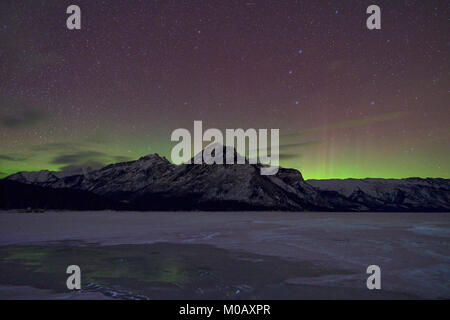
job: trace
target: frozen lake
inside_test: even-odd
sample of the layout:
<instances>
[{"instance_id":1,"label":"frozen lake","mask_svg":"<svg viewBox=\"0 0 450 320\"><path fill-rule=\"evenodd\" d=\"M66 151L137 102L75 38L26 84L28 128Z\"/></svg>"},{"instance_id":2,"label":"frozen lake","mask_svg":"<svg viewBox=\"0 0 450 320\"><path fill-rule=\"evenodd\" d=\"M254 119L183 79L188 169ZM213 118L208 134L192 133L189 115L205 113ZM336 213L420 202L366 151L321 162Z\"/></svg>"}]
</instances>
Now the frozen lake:
<instances>
[{"instance_id":1,"label":"frozen lake","mask_svg":"<svg viewBox=\"0 0 450 320\"><path fill-rule=\"evenodd\" d=\"M119 298L178 299L287 299L321 298L325 299L382 298L450 298L450 215L445 213L286 213L264 212L101 212L57 212L35 213L0 212L0 298L20 298L93 299L113 297ZM69 264L78 264L82 271L82 285L85 290L77 294L67 291L64 286L66 278L65 269ZM366 287L366 268L370 265L380 265L382 291L369 291Z\"/></svg>"}]
</instances>

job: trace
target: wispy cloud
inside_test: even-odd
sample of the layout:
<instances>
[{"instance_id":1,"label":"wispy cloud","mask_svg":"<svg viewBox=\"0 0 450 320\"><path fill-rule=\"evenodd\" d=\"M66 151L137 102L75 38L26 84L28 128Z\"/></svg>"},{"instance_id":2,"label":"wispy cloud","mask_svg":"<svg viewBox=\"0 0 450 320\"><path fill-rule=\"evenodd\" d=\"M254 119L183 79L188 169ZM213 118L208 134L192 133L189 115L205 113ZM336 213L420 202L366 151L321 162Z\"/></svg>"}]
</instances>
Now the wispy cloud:
<instances>
[{"instance_id":1,"label":"wispy cloud","mask_svg":"<svg viewBox=\"0 0 450 320\"><path fill-rule=\"evenodd\" d=\"M87 168L93 169L94 170L99 169L105 166L106 164L102 162L96 161L86 161L86 162L78 164L79 165L69 165L61 167L60 170L64 172L70 172L74 173L78 172L82 172Z\"/></svg>"},{"instance_id":2,"label":"wispy cloud","mask_svg":"<svg viewBox=\"0 0 450 320\"><path fill-rule=\"evenodd\" d=\"M6 114L0 115L0 125L6 128L15 129L30 127L35 125L43 121L48 117L46 113L35 109L25 109L13 114Z\"/></svg>"},{"instance_id":3,"label":"wispy cloud","mask_svg":"<svg viewBox=\"0 0 450 320\"><path fill-rule=\"evenodd\" d=\"M91 161L93 160L98 161L106 156L104 153L96 151L82 151L74 153L62 154L61 154L55 157L51 162L51 163L56 164L63 164L70 165L77 164L81 162Z\"/></svg>"},{"instance_id":4,"label":"wispy cloud","mask_svg":"<svg viewBox=\"0 0 450 320\"><path fill-rule=\"evenodd\" d=\"M110 163L125 162L134 160L126 156L116 156L105 153L104 152L88 150L82 150L67 152L63 152L68 150L64 148L68 146L63 143L56 143L47 145L43 149L48 149L53 152L54 151L60 151L50 162L57 165L61 165L60 170L65 171L76 171L85 168L89 167L92 169L99 169L105 166Z\"/></svg>"},{"instance_id":5,"label":"wispy cloud","mask_svg":"<svg viewBox=\"0 0 450 320\"><path fill-rule=\"evenodd\" d=\"M30 158L28 157L18 155L2 154L0 154L0 160L13 161L24 161L28 159Z\"/></svg>"}]
</instances>

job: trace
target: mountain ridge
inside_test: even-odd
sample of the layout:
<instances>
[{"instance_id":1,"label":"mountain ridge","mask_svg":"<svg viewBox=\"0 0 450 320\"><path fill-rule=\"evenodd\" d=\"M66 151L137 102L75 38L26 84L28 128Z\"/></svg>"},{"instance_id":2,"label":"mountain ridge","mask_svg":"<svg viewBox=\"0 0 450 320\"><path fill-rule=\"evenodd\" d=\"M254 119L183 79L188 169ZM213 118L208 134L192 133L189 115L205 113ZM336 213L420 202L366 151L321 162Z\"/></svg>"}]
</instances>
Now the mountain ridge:
<instances>
[{"instance_id":1,"label":"mountain ridge","mask_svg":"<svg viewBox=\"0 0 450 320\"><path fill-rule=\"evenodd\" d=\"M176 165L157 154L151 154L132 161L111 164L97 170L87 171L83 174L67 175L61 172L42 171L34 172L21 172L5 177L3 181L15 181L19 183L53 189L81 190L137 210L161 210L165 211L182 210L234 211L239 210L251 211L256 210L280 211L450 211L450 183L448 179L419 178L393 179L304 180L302 174L296 169L279 168L277 174L270 176L260 175L261 164L251 164L247 161L243 164L194 164L193 161L198 155L191 159L191 163ZM234 149L235 160L238 155Z\"/></svg>"}]
</instances>

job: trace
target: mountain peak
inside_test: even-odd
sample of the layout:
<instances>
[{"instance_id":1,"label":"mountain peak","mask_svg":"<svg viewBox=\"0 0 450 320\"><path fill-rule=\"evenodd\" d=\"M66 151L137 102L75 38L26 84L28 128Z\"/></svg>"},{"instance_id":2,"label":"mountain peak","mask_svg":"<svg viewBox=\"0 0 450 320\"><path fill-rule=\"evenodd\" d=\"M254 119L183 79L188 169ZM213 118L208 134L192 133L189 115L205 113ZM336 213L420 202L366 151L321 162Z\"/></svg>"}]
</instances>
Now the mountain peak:
<instances>
[{"instance_id":1,"label":"mountain peak","mask_svg":"<svg viewBox=\"0 0 450 320\"><path fill-rule=\"evenodd\" d=\"M153 161L151 162L159 161L170 162L164 157L162 157L157 153L153 154L149 154L142 157L137 160L140 161Z\"/></svg>"},{"instance_id":2,"label":"mountain peak","mask_svg":"<svg viewBox=\"0 0 450 320\"><path fill-rule=\"evenodd\" d=\"M233 146L227 146L220 143L212 143L207 146L190 160L190 163L197 164L203 163L212 164L216 160L222 158L222 164L227 164L248 163L244 156L240 155Z\"/></svg>"}]
</instances>

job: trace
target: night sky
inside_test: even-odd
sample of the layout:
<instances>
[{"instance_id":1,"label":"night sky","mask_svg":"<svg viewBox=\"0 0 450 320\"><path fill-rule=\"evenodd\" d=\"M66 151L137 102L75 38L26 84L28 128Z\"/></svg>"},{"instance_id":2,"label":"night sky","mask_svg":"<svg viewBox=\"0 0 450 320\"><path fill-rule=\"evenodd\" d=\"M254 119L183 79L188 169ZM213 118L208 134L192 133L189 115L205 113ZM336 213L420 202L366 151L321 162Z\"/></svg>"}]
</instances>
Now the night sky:
<instances>
[{"instance_id":1,"label":"night sky","mask_svg":"<svg viewBox=\"0 0 450 320\"><path fill-rule=\"evenodd\" d=\"M79 166L99 167L105 164L135 159L154 152L170 158L172 130L183 127L192 130L194 120L203 120L203 128L279 128L281 137L281 166L300 169L305 178L357 178L450 177L449 124L449 15L449 1L415 0L279 1L170 1L130 0L90 1L0 0L0 177L22 170L64 170ZM69 31L66 27L66 7L71 4L80 5L82 13L82 30ZM372 4L380 5L382 12L382 29L370 31L366 27L366 8Z\"/></svg>"}]
</instances>

